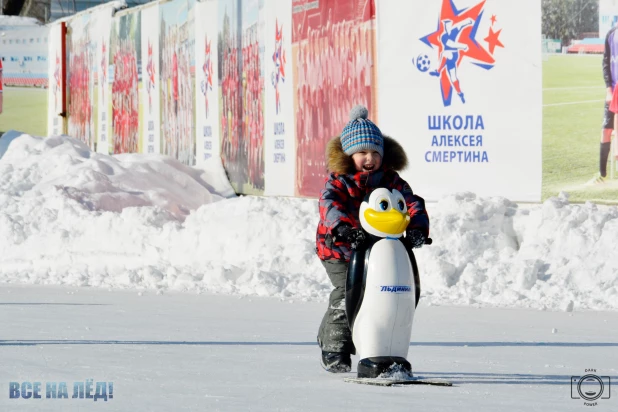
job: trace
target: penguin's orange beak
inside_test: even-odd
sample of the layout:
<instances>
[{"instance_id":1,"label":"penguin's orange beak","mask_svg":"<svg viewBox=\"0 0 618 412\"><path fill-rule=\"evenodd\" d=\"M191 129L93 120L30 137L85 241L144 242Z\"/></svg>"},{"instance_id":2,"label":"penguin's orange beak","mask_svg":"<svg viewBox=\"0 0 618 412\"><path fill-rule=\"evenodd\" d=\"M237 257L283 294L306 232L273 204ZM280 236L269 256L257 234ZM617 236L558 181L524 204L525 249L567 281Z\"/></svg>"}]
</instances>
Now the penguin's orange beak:
<instances>
[{"instance_id":1,"label":"penguin's orange beak","mask_svg":"<svg viewBox=\"0 0 618 412\"><path fill-rule=\"evenodd\" d=\"M401 235L405 230L410 220L410 216L406 213L400 212L394 209L392 209L387 212L379 212L370 208L367 208L364 213L364 217L367 223L379 231L391 235Z\"/></svg>"}]
</instances>

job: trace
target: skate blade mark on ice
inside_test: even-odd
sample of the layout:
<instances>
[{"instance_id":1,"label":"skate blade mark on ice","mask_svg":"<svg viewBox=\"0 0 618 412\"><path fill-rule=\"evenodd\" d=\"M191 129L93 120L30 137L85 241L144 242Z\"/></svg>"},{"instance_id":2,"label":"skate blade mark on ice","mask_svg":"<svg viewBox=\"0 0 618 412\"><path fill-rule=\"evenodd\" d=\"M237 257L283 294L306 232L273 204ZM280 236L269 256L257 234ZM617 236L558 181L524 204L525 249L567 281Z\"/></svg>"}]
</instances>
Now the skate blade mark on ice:
<instances>
[{"instance_id":1,"label":"skate blade mark on ice","mask_svg":"<svg viewBox=\"0 0 618 412\"><path fill-rule=\"evenodd\" d=\"M343 379L345 382L378 386L392 386L415 385L444 386L451 387L454 385L450 382L445 380L439 379L412 378L410 379L394 379L372 378L359 378L347 377Z\"/></svg>"}]
</instances>

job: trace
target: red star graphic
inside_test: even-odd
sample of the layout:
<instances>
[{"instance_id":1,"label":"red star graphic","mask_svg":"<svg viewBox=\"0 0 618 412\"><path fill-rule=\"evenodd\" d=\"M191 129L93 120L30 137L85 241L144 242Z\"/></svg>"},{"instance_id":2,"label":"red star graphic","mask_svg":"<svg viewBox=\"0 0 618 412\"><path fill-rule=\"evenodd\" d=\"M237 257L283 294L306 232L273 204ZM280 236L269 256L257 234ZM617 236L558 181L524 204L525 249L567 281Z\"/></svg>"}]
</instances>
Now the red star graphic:
<instances>
[{"instance_id":1,"label":"red star graphic","mask_svg":"<svg viewBox=\"0 0 618 412\"><path fill-rule=\"evenodd\" d=\"M495 65L495 61L492 54L496 46L504 47L498 39L499 31L495 34L491 31L488 37L492 53L485 49L476 39L476 35L483 16L486 0L482 0L477 4L468 8L458 9L455 4L455 0L442 0L440 14L436 31L420 39L425 44L438 52L439 60L437 69L430 74L439 76L443 102L446 107L450 105L454 87L459 88L458 84L454 83L451 77L450 71L459 67L465 57L472 63L486 70L490 69ZM496 20L496 16L491 16L492 26Z\"/></svg>"},{"instance_id":2,"label":"red star graphic","mask_svg":"<svg viewBox=\"0 0 618 412\"><path fill-rule=\"evenodd\" d=\"M474 38L480 18L480 15L483 10L486 0L481 1L480 3L457 15L458 10L454 10L454 4L449 0L443 0L438 29L421 40L437 48L440 54L443 52L443 46L440 40L441 36L445 34L445 30L443 20L450 19L454 25L466 19L470 18L475 22L474 25L465 27L461 32L458 41L468 46L467 51L460 51L457 66L459 66L462 60L467 57L480 63L489 64L494 64L495 60Z\"/></svg>"},{"instance_id":3,"label":"red star graphic","mask_svg":"<svg viewBox=\"0 0 618 412\"><path fill-rule=\"evenodd\" d=\"M491 19L490 19L492 23L492 27L494 25L497 19L496 20L496 15L492 15Z\"/></svg>"},{"instance_id":4,"label":"red star graphic","mask_svg":"<svg viewBox=\"0 0 618 412\"><path fill-rule=\"evenodd\" d=\"M496 32L495 33L491 27L490 26L488 36L484 39L488 44L489 48L489 52L493 55L495 47L499 46L504 48L504 46L500 41L498 38L499 34L500 34L502 29L501 29Z\"/></svg>"}]
</instances>

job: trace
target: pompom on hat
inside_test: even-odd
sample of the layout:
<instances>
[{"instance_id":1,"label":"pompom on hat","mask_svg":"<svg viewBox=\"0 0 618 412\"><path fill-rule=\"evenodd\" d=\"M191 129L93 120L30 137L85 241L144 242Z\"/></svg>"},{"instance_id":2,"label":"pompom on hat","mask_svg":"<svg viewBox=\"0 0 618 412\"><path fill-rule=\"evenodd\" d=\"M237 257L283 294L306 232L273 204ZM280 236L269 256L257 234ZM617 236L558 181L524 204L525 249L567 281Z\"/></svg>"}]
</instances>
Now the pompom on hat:
<instances>
[{"instance_id":1,"label":"pompom on hat","mask_svg":"<svg viewBox=\"0 0 618 412\"><path fill-rule=\"evenodd\" d=\"M367 119L368 115L368 110L365 106L357 105L350 112L350 120L344 128L340 136L342 148L347 155L351 156L355 153L365 150L374 150L383 156L384 146L384 139L380 130L371 120Z\"/></svg>"}]
</instances>

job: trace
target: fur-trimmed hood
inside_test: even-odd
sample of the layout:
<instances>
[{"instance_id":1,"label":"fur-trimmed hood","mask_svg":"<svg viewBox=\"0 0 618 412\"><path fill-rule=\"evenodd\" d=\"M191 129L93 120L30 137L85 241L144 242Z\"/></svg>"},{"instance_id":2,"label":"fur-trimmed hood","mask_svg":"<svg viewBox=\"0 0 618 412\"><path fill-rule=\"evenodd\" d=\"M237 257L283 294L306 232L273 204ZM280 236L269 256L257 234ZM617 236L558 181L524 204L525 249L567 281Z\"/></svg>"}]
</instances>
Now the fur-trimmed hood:
<instances>
[{"instance_id":1,"label":"fur-trimmed hood","mask_svg":"<svg viewBox=\"0 0 618 412\"><path fill-rule=\"evenodd\" d=\"M357 173L352 158L343 151L341 143L340 136L336 136L329 140L326 147L327 167L329 172L333 172L339 174L353 174ZM384 135L384 154L381 169L386 170L391 169L398 172L405 169L408 164L407 156L402 146L392 138Z\"/></svg>"}]
</instances>

